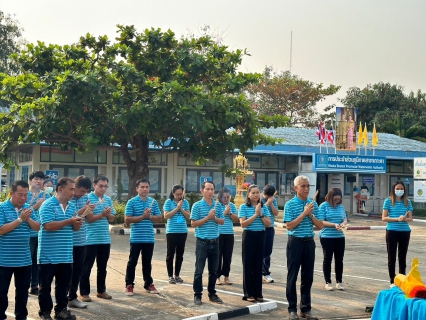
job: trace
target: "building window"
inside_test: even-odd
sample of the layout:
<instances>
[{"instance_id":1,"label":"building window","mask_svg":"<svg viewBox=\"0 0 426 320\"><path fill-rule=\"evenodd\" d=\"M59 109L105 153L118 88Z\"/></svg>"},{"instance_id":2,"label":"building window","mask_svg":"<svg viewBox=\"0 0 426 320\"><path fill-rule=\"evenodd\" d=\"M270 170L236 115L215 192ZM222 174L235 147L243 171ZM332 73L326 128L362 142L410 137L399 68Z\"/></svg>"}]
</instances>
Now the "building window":
<instances>
[{"instance_id":1,"label":"building window","mask_svg":"<svg viewBox=\"0 0 426 320\"><path fill-rule=\"evenodd\" d=\"M14 181L15 183L15 177L16 171L15 167L11 167L10 169L9 178L10 182L9 180L9 185L10 187L13 183Z\"/></svg>"},{"instance_id":2,"label":"building window","mask_svg":"<svg viewBox=\"0 0 426 320\"><path fill-rule=\"evenodd\" d=\"M148 157L148 164L150 165L163 166L167 166L167 154L158 154L150 153ZM114 151L113 154L113 164L126 164L120 151ZM135 160L135 156L133 151L129 151L132 160Z\"/></svg>"},{"instance_id":3,"label":"building window","mask_svg":"<svg viewBox=\"0 0 426 320\"><path fill-rule=\"evenodd\" d=\"M358 184L358 188L359 190L363 189L367 189L367 190L370 194L370 196L374 196L374 192L375 192L374 188L375 182L375 176L373 175L359 175Z\"/></svg>"},{"instance_id":4,"label":"building window","mask_svg":"<svg viewBox=\"0 0 426 320\"><path fill-rule=\"evenodd\" d=\"M57 162L80 163L107 163L107 151L105 150L85 152L86 153L79 153L72 149L62 151L60 147L54 146L40 146L40 162Z\"/></svg>"},{"instance_id":5,"label":"building window","mask_svg":"<svg viewBox=\"0 0 426 320\"><path fill-rule=\"evenodd\" d=\"M27 162L32 161L32 147L25 147L27 148L23 148L19 149L19 162Z\"/></svg>"},{"instance_id":6,"label":"building window","mask_svg":"<svg viewBox=\"0 0 426 320\"><path fill-rule=\"evenodd\" d=\"M22 166L21 169L22 170L21 175L21 180L26 181L28 181L29 171L29 166Z\"/></svg>"},{"instance_id":7,"label":"building window","mask_svg":"<svg viewBox=\"0 0 426 320\"><path fill-rule=\"evenodd\" d=\"M262 188L267 184L273 185L276 188L278 188L278 172L254 172L254 179L253 181L253 176L249 176L245 179L249 182L258 185L260 189L264 189Z\"/></svg>"},{"instance_id":8,"label":"building window","mask_svg":"<svg viewBox=\"0 0 426 320\"><path fill-rule=\"evenodd\" d=\"M161 169L159 168L157 169L149 169L149 173L147 177L146 178L150 183L150 193L154 193L161 192ZM123 167L119 167L119 171L124 192L129 192L129 180L128 172L127 168Z\"/></svg>"},{"instance_id":9,"label":"building window","mask_svg":"<svg viewBox=\"0 0 426 320\"><path fill-rule=\"evenodd\" d=\"M208 167L218 167L222 165L223 163L223 161L219 161L209 160L205 163L200 165L198 164L194 161L192 161L190 157L182 156L178 156L178 166L189 166ZM231 158L232 160L232 157L229 157L226 159Z\"/></svg>"},{"instance_id":10,"label":"building window","mask_svg":"<svg viewBox=\"0 0 426 320\"><path fill-rule=\"evenodd\" d=\"M54 170L58 171L58 178L65 177L69 177L74 179L80 175L84 175L88 177L93 181L94 177L98 174L98 167L92 166L78 166L56 165L50 165L48 170ZM108 178L111 180L110 176Z\"/></svg>"},{"instance_id":11,"label":"building window","mask_svg":"<svg viewBox=\"0 0 426 320\"><path fill-rule=\"evenodd\" d=\"M394 160L388 160L387 163L387 172L390 173L402 173L413 174L413 161L411 160L402 161Z\"/></svg>"},{"instance_id":12,"label":"building window","mask_svg":"<svg viewBox=\"0 0 426 320\"><path fill-rule=\"evenodd\" d=\"M199 193L201 189L201 179L208 177L210 177L215 185L215 192L218 192L223 186L223 179L224 181L223 173L218 171L212 170L198 170L186 169L186 183L185 188L187 192L194 192Z\"/></svg>"}]
</instances>

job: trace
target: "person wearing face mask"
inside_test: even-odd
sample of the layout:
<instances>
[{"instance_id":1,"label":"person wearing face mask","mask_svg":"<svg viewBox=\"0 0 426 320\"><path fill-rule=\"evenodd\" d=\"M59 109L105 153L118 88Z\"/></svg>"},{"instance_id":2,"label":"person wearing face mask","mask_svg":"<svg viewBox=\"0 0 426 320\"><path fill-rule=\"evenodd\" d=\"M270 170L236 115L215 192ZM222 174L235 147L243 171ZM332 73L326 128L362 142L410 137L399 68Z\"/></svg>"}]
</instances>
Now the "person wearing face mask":
<instances>
[{"instance_id":1,"label":"person wearing face mask","mask_svg":"<svg viewBox=\"0 0 426 320\"><path fill-rule=\"evenodd\" d=\"M382 221L387 222L386 234L386 238L388 257L388 268L390 280L390 287L394 287L395 269L397 252L398 250L399 272L401 274L406 274L406 259L410 237L411 229L408 223L413 222L412 213L413 207L411 201L407 198L407 194L405 188L405 183L397 179L392 185L390 197L386 199L383 205L382 217Z\"/></svg>"},{"instance_id":2,"label":"person wearing face mask","mask_svg":"<svg viewBox=\"0 0 426 320\"><path fill-rule=\"evenodd\" d=\"M233 283L229 278L231 264L234 245L234 232L233 223L238 221L237 209L235 205L231 202L231 190L224 187L219 190L217 198L219 202L218 206L219 205L223 211L225 223L223 225L219 225L219 263L218 267L216 284L219 285L223 284L230 285ZM220 276L224 276L224 280L221 282Z\"/></svg>"},{"instance_id":3,"label":"person wearing face mask","mask_svg":"<svg viewBox=\"0 0 426 320\"><path fill-rule=\"evenodd\" d=\"M45 193L50 195L51 197L53 193L53 181L50 179L45 179L43 183L43 185L42 189Z\"/></svg>"}]
</instances>

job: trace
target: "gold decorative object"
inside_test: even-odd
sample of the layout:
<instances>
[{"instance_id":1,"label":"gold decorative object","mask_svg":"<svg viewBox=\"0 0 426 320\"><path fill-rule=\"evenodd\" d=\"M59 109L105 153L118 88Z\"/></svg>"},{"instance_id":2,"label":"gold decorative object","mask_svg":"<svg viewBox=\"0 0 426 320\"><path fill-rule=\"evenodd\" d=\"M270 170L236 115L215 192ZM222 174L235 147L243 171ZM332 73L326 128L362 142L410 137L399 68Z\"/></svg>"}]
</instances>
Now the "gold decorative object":
<instances>
[{"instance_id":1,"label":"gold decorative object","mask_svg":"<svg viewBox=\"0 0 426 320\"><path fill-rule=\"evenodd\" d=\"M234 160L235 183L236 185L236 195L234 199L234 203L238 209L242 203L243 204L245 201L243 194L243 192L247 190L243 185L244 185L246 178L247 175L252 175L254 171L250 171L249 168L250 167L247 159L240 153Z\"/></svg>"}]
</instances>

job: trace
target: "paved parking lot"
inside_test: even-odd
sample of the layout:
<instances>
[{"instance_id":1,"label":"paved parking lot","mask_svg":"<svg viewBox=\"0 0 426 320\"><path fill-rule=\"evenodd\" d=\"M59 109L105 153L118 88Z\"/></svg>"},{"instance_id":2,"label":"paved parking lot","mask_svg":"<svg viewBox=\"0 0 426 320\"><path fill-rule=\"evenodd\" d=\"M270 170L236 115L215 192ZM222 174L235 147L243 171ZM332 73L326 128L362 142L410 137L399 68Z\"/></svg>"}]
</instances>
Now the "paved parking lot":
<instances>
[{"instance_id":1,"label":"paved parking lot","mask_svg":"<svg viewBox=\"0 0 426 320\"><path fill-rule=\"evenodd\" d=\"M165 262L166 244L164 229L157 235L153 261L153 278L160 295L149 294L144 291L140 265L137 266L135 296L131 297L124 295L124 277L129 248L129 235L112 235L112 249L108 267L107 290L114 298L109 301L96 298L95 276L96 271L92 272L91 280L93 301L86 310L71 310L80 320L121 319L182 319L203 314L233 310L251 304L242 300L241 227L236 227L235 244L231 272L233 285L217 286L218 294L224 301L224 305L210 303L205 292L202 306L193 305L192 281L195 259L195 238L191 227L188 237L181 275L185 284L168 284ZM384 230L364 230L360 231L346 231L346 245L343 281L346 291L325 291L322 270L322 250L317 235L316 240L317 245L314 282L312 292L313 312L322 319L351 318L369 315L364 313L365 307L373 305L378 292L389 287L387 272L387 257ZM285 251L287 237L283 228L276 228L275 244L272 257L271 276L275 279L275 283L264 283L263 292L265 299L277 301L277 308L262 314L243 316L247 319L266 317L270 319L282 319L288 315L285 294L286 262ZM421 265L420 270L426 278L425 231L426 223L413 223L408 258L410 262L413 257L419 257ZM354 218L350 220L351 225L384 225L379 219ZM38 306L36 297L30 296L28 305L31 319L38 319ZM7 312L12 315L14 293L12 287L9 293L10 304ZM207 270L204 274L204 286L207 282Z\"/></svg>"}]
</instances>

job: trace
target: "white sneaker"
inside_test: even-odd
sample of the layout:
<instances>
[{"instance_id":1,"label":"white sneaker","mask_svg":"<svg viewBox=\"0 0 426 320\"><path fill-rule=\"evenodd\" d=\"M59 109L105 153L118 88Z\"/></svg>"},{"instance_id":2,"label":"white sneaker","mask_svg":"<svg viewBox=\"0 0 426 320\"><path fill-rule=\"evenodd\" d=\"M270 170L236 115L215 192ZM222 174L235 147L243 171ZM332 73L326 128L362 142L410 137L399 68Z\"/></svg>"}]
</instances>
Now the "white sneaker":
<instances>
[{"instance_id":1,"label":"white sneaker","mask_svg":"<svg viewBox=\"0 0 426 320\"><path fill-rule=\"evenodd\" d=\"M334 290L331 283L326 283L325 288L327 291L333 291Z\"/></svg>"},{"instance_id":2,"label":"white sneaker","mask_svg":"<svg viewBox=\"0 0 426 320\"><path fill-rule=\"evenodd\" d=\"M72 300L68 302L68 307L75 308L79 308L84 309L82 308L87 308L87 304L83 303L76 298L77 299Z\"/></svg>"},{"instance_id":3,"label":"white sneaker","mask_svg":"<svg viewBox=\"0 0 426 320\"><path fill-rule=\"evenodd\" d=\"M341 284L343 283L336 283L336 289L343 291L345 290L343 285Z\"/></svg>"},{"instance_id":4,"label":"white sneaker","mask_svg":"<svg viewBox=\"0 0 426 320\"><path fill-rule=\"evenodd\" d=\"M263 281L266 282L270 283L274 283L274 279L269 275L265 275L264 277L263 275Z\"/></svg>"}]
</instances>

